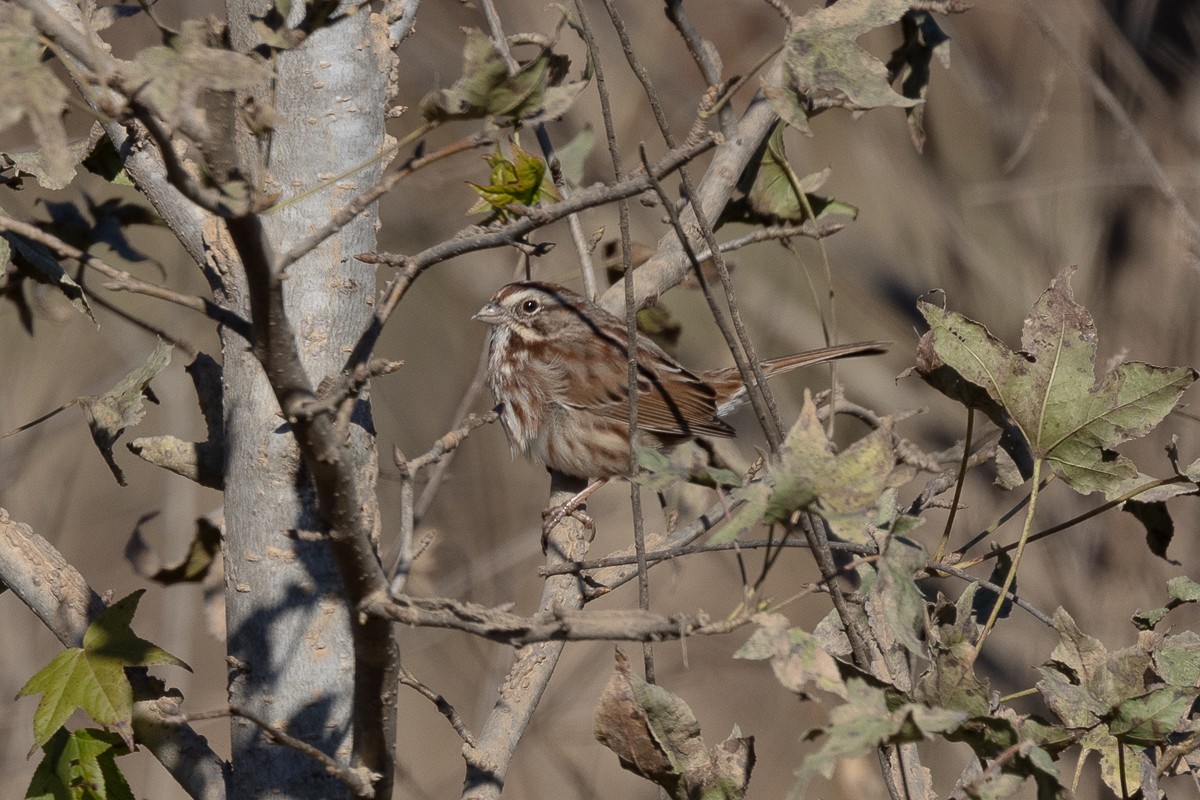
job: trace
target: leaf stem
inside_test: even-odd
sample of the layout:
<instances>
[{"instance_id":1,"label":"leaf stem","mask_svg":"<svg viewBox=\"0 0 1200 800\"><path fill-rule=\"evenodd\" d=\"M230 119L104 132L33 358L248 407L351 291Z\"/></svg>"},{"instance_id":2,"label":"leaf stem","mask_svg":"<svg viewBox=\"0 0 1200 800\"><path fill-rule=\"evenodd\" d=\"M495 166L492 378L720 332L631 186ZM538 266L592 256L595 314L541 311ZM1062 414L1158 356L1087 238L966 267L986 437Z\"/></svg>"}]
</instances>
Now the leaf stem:
<instances>
[{"instance_id":1,"label":"leaf stem","mask_svg":"<svg viewBox=\"0 0 1200 800\"><path fill-rule=\"evenodd\" d=\"M1187 476L1176 476L1153 480L1099 506L1030 536L1027 543L1031 543L1069 528L1133 499L1146 492L1167 485L1188 482ZM989 553L968 561L960 562L957 566L961 569L966 569L1014 549L1017 544L1007 544Z\"/></svg>"},{"instance_id":2,"label":"leaf stem","mask_svg":"<svg viewBox=\"0 0 1200 800\"><path fill-rule=\"evenodd\" d=\"M1039 458L1033 462L1032 488L1020 539L1017 544L1012 563L988 620L977 641L975 649L977 657L998 618L1007 594L1015 579L1024 548L1028 542L1041 486L1041 474L1043 459Z\"/></svg>"},{"instance_id":3,"label":"leaf stem","mask_svg":"<svg viewBox=\"0 0 1200 800\"><path fill-rule=\"evenodd\" d=\"M961 460L953 497L943 533L935 552L933 561L941 561L950 538L960 500L971 453L975 415L974 408L968 407L968 414L963 449L963 455Z\"/></svg>"}]
</instances>

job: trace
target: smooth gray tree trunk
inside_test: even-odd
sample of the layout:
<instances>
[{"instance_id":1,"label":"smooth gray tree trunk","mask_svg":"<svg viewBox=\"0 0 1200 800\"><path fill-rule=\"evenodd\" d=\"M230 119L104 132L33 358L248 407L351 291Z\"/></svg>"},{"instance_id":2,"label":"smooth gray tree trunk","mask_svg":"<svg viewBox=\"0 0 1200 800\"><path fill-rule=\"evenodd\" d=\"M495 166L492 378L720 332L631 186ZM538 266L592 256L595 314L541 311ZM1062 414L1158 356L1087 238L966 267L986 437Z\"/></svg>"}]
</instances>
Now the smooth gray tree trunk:
<instances>
[{"instance_id":1,"label":"smooth gray tree trunk","mask_svg":"<svg viewBox=\"0 0 1200 800\"><path fill-rule=\"evenodd\" d=\"M317 518L311 481L262 369L244 340L226 330L224 341L227 536L225 549L230 703L246 708L347 764L353 751L354 652L342 582ZM254 140L242 132L237 143L241 165L267 194L277 193L283 203L378 155L383 144L389 54L383 24L365 11L317 33L296 49L276 54L277 83L267 95L278 113L278 127L268 139ZM339 371L373 311L375 268L352 259L354 254L376 249L374 207L287 271L285 304L312 387ZM348 789L308 756L270 742L253 722L232 718L233 785L235 798L337 798L349 796ZM329 219L334 212L380 177L381 165L378 161L262 218L274 253L284 253ZM371 498L376 472L376 452L369 405L361 401L351 429L352 450ZM250 19L266 15L272 3L232 0L228 5L233 46L246 51L258 40ZM223 277L229 306L249 319L245 275L234 272ZM293 7L290 23L299 19L304 8Z\"/></svg>"}]
</instances>

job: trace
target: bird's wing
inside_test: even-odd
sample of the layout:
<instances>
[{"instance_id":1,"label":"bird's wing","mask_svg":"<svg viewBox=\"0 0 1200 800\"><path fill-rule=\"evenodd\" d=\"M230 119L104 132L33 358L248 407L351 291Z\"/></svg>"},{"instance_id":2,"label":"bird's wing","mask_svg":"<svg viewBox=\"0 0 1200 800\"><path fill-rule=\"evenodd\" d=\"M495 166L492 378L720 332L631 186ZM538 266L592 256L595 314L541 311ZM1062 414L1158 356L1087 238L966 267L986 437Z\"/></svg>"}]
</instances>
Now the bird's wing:
<instances>
[{"instance_id":1,"label":"bird's wing","mask_svg":"<svg viewBox=\"0 0 1200 800\"><path fill-rule=\"evenodd\" d=\"M717 404L714 390L695 374L682 367L653 343L643 340L639 344L638 409L638 428L670 436L709 435L723 437L733 437L734 430L716 416ZM628 376L623 350L618 357L598 358L590 362L578 380L565 385L565 404L608 418L627 422L629 418L628 397Z\"/></svg>"}]
</instances>

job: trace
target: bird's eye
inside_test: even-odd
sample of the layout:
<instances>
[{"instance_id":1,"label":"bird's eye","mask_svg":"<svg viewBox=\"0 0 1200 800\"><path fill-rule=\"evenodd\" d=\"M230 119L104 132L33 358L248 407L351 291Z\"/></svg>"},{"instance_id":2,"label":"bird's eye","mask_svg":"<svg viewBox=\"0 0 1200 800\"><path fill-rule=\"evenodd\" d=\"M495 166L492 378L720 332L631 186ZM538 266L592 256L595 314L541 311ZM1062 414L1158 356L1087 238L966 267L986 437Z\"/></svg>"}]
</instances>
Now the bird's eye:
<instances>
[{"instance_id":1,"label":"bird's eye","mask_svg":"<svg viewBox=\"0 0 1200 800\"><path fill-rule=\"evenodd\" d=\"M537 311L539 307L538 301L533 299L528 299L522 303L521 308L524 313L531 314Z\"/></svg>"}]
</instances>

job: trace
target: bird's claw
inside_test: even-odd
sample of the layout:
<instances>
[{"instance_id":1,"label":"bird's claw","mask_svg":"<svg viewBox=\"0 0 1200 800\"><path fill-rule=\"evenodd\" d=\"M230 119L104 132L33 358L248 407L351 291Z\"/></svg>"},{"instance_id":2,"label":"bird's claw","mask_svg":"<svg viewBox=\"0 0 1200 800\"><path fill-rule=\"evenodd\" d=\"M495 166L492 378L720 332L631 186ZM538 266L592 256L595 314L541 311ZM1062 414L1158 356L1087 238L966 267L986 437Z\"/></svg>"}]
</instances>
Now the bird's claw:
<instances>
[{"instance_id":1,"label":"bird's claw","mask_svg":"<svg viewBox=\"0 0 1200 800\"><path fill-rule=\"evenodd\" d=\"M541 546L544 556L548 550L548 541L550 533L568 516L575 518L588 530L590 540L595 536L595 522L581 506L582 498L575 497L560 505L543 510L543 524L541 540Z\"/></svg>"}]
</instances>

